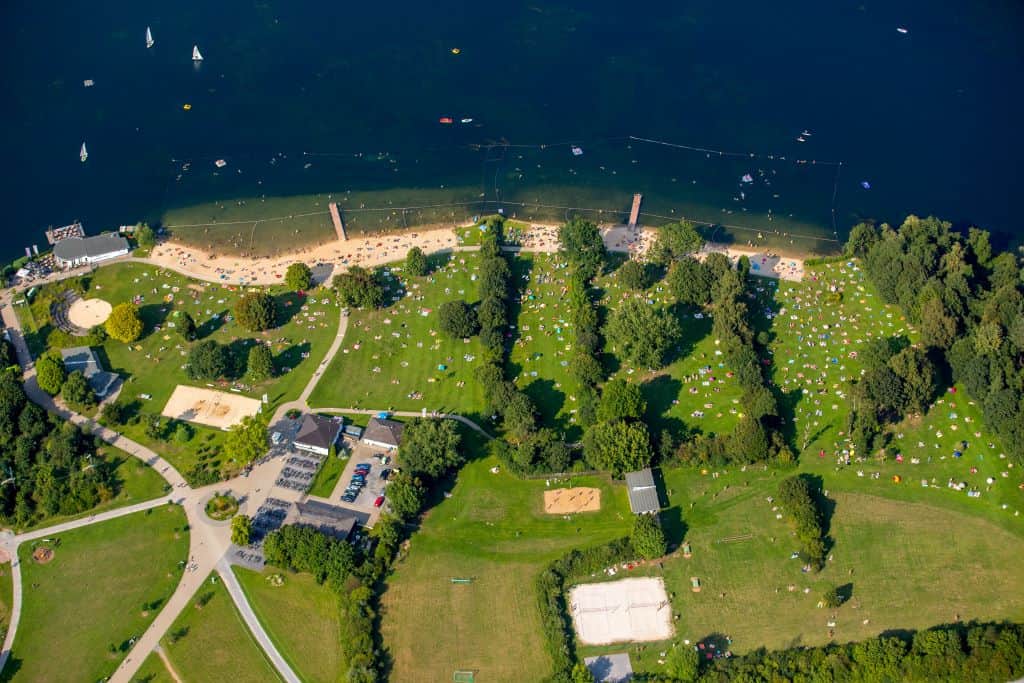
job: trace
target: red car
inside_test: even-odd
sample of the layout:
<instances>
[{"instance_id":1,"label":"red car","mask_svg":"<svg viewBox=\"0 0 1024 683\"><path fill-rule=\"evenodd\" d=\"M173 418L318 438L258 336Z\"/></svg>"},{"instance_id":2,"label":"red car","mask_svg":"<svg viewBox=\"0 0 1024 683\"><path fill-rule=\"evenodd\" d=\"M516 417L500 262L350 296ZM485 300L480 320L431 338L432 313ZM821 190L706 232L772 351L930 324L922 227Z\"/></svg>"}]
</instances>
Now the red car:
<instances>
[{"instance_id":1,"label":"red car","mask_svg":"<svg viewBox=\"0 0 1024 683\"><path fill-rule=\"evenodd\" d=\"M374 507L380 508L383 504L385 499L385 495L380 495L375 499L374 504L373 502Z\"/></svg>"}]
</instances>

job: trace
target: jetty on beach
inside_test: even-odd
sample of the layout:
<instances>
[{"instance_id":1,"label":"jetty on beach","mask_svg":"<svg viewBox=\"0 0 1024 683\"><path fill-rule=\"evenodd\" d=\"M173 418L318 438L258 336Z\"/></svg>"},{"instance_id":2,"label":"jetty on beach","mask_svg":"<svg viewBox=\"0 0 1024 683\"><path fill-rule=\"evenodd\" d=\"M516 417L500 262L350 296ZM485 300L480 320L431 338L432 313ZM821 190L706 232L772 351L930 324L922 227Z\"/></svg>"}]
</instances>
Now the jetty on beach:
<instances>
[{"instance_id":1,"label":"jetty on beach","mask_svg":"<svg viewBox=\"0 0 1024 683\"><path fill-rule=\"evenodd\" d=\"M344 224L342 220L341 215L336 202L329 202L329 210L336 233L340 241L347 241L347 237Z\"/></svg>"},{"instance_id":2,"label":"jetty on beach","mask_svg":"<svg viewBox=\"0 0 1024 683\"><path fill-rule=\"evenodd\" d=\"M628 224L629 229L636 228L638 220L640 208L642 200L642 193L635 193L633 197L633 201Z\"/></svg>"}]
</instances>

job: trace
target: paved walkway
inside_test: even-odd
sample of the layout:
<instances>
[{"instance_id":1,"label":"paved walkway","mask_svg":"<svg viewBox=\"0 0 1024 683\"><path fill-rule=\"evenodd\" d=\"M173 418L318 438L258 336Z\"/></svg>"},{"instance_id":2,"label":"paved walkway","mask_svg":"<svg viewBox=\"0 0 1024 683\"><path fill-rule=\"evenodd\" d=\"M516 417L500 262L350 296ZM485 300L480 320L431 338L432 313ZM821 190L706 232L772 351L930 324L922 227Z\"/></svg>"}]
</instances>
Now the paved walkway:
<instances>
[{"instance_id":1,"label":"paved walkway","mask_svg":"<svg viewBox=\"0 0 1024 683\"><path fill-rule=\"evenodd\" d=\"M286 683L300 683L300 679L290 668L264 629L245 598L243 590L226 559L222 559L217 565L218 573L239 609L241 615L259 644L275 667L282 675Z\"/></svg>"},{"instance_id":2,"label":"paved walkway","mask_svg":"<svg viewBox=\"0 0 1024 683\"><path fill-rule=\"evenodd\" d=\"M36 381L33 361L11 302L17 293L8 289L0 297L0 314L9 332L24 374L25 390L30 400L64 419L82 426L86 430L148 464L170 485L172 491L160 498L17 535L0 536L0 550L6 551L11 558L13 589L12 614L0 657L0 671L9 659L20 619L23 589L17 551L21 543L131 514L171 502L182 505L191 530L189 556L185 571L173 594L113 674L110 683L129 683L150 653L158 649L162 638L215 568L252 633L284 680L289 683L298 682L299 678L283 658L257 619L231 570L227 554L231 546L229 526L215 523L204 514L203 503L212 491L229 491L237 497L246 499L247 508L254 510L265 500L284 465L283 459L273 459L254 468L248 477L241 477L194 490L173 466L152 450L71 410L40 389ZM296 400L279 405L271 423L279 422L290 409L309 411L308 400L323 374L342 346L349 319L342 314L334 340L309 381ZM456 420L490 438L483 428L460 414L442 413L431 416ZM34 286L84 274L87 269L76 269L33 282ZM327 408L326 412L377 414L380 410ZM103 264L127 261L146 263L168 269L166 264L154 264L146 259L126 257ZM400 411L391 413L403 417L419 417L423 412Z\"/></svg>"}]
</instances>

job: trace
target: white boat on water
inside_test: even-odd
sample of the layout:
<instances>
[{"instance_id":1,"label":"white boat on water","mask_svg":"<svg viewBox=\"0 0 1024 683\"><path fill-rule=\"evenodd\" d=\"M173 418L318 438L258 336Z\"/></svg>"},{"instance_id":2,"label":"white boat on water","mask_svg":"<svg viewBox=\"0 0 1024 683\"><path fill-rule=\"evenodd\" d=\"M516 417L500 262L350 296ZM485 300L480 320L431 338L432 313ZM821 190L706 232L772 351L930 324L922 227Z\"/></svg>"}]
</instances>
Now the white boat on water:
<instances>
[{"instance_id":1,"label":"white boat on water","mask_svg":"<svg viewBox=\"0 0 1024 683\"><path fill-rule=\"evenodd\" d=\"M577 146L572 146L571 151L574 156L582 156L583 154L583 150L581 147Z\"/></svg>"},{"instance_id":2,"label":"white boat on water","mask_svg":"<svg viewBox=\"0 0 1024 683\"><path fill-rule=\"evenodd\" d=\"M80 154L80 158L81 162L85 163L88 157L88 154L85 141L81 144Z\"/></svg>"},{"instance_id":3,"label":"white boat on water","mask_svg":"<svg viewBox=\"0 0 1024 683\"><path fill-rule=\"evenodd\" d=\"M155 43L152 34L150 27L147 26L146 31L146 48L152 48Z\"/></svg>"},{"instance_id":4,"label":"white boat on water","mask_svg":"<svg viewBox=\"0 0 1024 683\"><path fill-rule=\"evenodd\" d=\"M197 45L194 45L192 54L192 58L194 62L199 62L203 60L203 56L201 54Z\"/></svg>"}]
</instances>

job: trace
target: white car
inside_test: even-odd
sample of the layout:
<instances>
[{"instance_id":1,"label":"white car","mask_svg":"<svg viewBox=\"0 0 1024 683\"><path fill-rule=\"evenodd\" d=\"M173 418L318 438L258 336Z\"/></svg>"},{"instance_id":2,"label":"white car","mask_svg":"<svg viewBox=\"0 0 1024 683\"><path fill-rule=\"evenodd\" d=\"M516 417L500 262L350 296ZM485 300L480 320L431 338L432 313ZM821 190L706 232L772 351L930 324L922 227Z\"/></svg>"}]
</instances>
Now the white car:
<instances>
[{"instance_id":1,"label":"white car","mask_svg":"<svg viewBox=\"0 0 1024 683\"><path fill-rule=\"evenodd\" d=\"M283 438L282 433L276 431L272 433L271 440L274 445L280 444Z\"/></svg>"}]
</instances>

